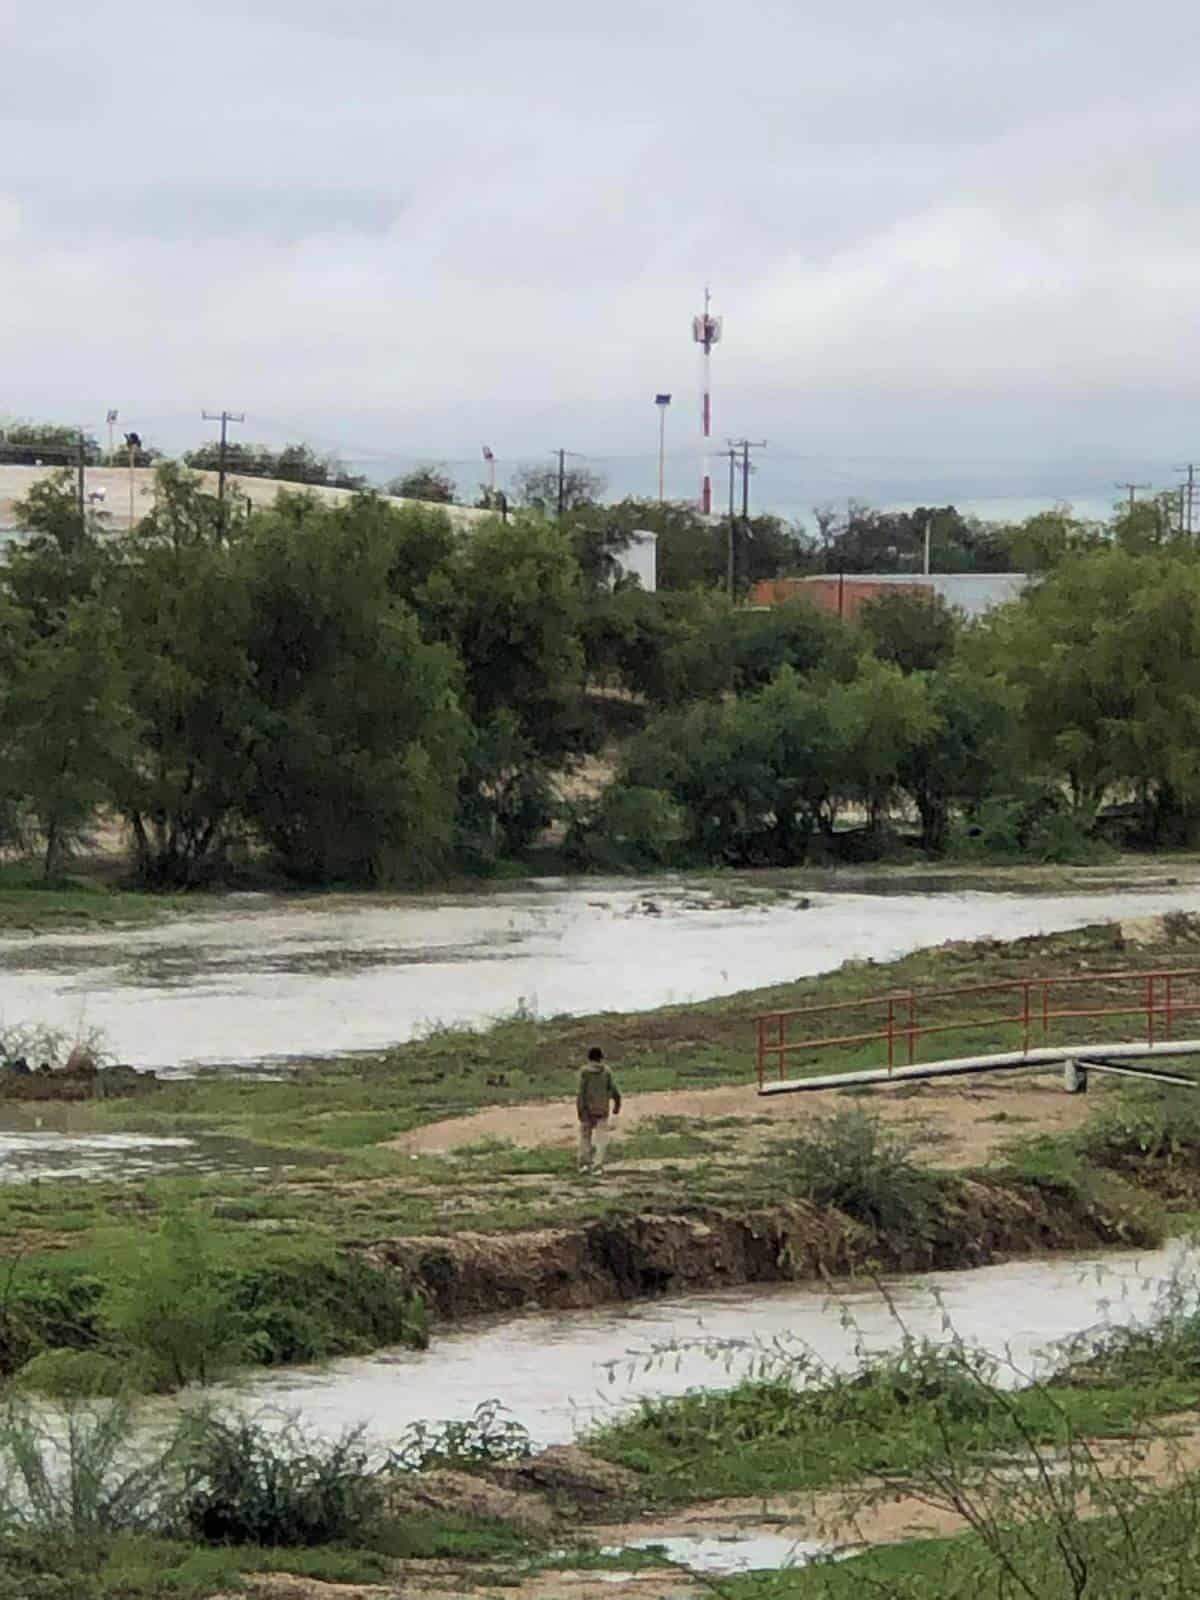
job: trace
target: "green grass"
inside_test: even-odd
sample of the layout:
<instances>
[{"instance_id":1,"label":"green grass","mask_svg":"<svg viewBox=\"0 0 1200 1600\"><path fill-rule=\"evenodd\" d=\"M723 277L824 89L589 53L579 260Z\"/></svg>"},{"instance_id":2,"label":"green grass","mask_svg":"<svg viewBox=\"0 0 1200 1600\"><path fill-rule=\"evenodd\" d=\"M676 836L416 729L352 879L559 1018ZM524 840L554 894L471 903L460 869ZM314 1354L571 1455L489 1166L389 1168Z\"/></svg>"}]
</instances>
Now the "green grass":
<instances>
[{"instance_id":1,"label":"green grass","mask_svg":"<svg viewBox=\"0 0 1200 1600\"><path fill-rule=\"evenodd\" d=\"M748 1380L725 1392L698 1391L670 1400L644 1401L638 1413L602 1428L587 1443L592 1452L640 1474L640 1496L654 1503L765 1496L850 1482L868 1475L903 1478L949 1456L965 1462L1024 1450L1030 1440L1061 1447L1074 1438L1122 1436L1151 1415L1197 1406L1200 1401L1200 1314L1192 1311L1141 1339L1115 1337L1101 1364L1093 1362L1075 1378L1008 1391L996 1386L993 1367L965 1353L912 1345L902 1355L873 1361L851 1376L832 1375L801 1359L778 1376Z\"/></svg>"},{"instance_id":2,"label":"green grass","mask_svg":"<svg viewBox=\"0 0 1200 1600\"><path fill-rule=\"evenodd\" d=\"M722 1600L860 1600L869 1595L885 1600L1106 1600L1189 1600L1197 1594L1200 1569L1200 1510L1194 1478L1167 1494L1152 1494L1118 1488L1105 1504L1117 1503L1111 1514L1083 1518L1071 1512L1046 1521L1006 1526L1003 1519L983 1533L883 1546L851 1558L772 1573L765 1572L720 1580Z\"/></svg>"},{"instance_id":3,"label":"green grass","mask_svg":"<svg viewBox=\"0 0 1200 1600\"><path fill-rule=\"evenodd\" d=\"M115 889L88 876L70 875L47 882L37 868L21 864L0 864L0 930L37 932L84 927L103 927L154 922L198 907L204 897L155 894Z\"/></svg>"}]
</instances>

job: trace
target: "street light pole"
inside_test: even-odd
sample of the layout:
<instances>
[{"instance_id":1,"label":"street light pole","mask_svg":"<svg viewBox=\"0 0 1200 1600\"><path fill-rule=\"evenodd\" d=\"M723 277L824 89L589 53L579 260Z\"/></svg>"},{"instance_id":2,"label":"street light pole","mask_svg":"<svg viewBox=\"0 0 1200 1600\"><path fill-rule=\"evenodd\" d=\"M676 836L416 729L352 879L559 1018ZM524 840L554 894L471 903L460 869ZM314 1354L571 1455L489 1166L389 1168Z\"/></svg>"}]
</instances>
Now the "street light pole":
<instances>
[{"instance_id":1,"label":"street light pole","mask_svg":"<svg viewBox=\"0 0 1200 1600\"><path fill-rule=\"evenodd\" d=\"M665 501L665 426L666 412L671 402L671 395L667 393L656 394L655 404L659 412L659 446L658 469L658 496L660 507Z\"/></svg>"}]
</instances>

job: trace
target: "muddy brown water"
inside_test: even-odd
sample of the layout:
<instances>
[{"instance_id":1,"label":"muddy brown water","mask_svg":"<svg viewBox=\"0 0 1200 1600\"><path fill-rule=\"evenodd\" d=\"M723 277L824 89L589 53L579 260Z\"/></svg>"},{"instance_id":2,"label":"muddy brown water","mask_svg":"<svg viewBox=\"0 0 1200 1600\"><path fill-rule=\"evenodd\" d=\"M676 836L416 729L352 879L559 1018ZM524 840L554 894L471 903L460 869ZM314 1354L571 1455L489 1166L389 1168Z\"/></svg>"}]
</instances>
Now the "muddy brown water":
<instances>
[{"instance_id":1,"label":"muddy brown water","mask_svg":"<svg viewBox=\"0 0 1200 1600\"><path fill-rule=\"evenodd\" d=\"M250 1377L243 1383L212 1390L213 1398L271 1417L300 1415L306 1428L331 1436L360 1427L371 1444L385 1450L416 1420L467 1419L481 1401L495 1396L541 1446L569 1441L647 1397L730 1387L768 1359L805 1350L836 1369L854 1367L866 1353L896 1349L906 1334L939 1342L961 1340L998 1358L1013 1384L1047 1367L1061 1342L1086 1332L1148 1319L1174 1274L1194 1274L1198 1263L1189 1246L1177 1244L1161 1251L1090 1258L1061 1258L888 1280L877 1286L846 1285L835 1294L806 1287L747 1288L584 1312L527 1315L438 1332L428 1351L393 1350L362 1358Z\"/></svg>"},{"instance_id":2,"label":"muddy brown water","mask_svg":"<svg viewBox=\"0 0 1200 1600\"><path fill-rule=\"evenodd\" d=\"M984 892L774 894L731 905L753 891L733 873L717 891L710 880L566 883L558 880L483 895L398 898L388 902L289 905L267 896L232 896L227 910L152 928L0 939L0 1015L6 1022L33 1021L77 1034L95 1028L114 1057L138 1066L185 1074L205 1065L254 1066L307 1056L379 1049L443 1024L480 1025L520 1010L540 1015L639 1010L717 996L832 969L851 958L885 961L946 940L1050 933L1104 919L1200 910L1200 890L1184 888L1042 896Z\"/></svg>"}]
</instances>

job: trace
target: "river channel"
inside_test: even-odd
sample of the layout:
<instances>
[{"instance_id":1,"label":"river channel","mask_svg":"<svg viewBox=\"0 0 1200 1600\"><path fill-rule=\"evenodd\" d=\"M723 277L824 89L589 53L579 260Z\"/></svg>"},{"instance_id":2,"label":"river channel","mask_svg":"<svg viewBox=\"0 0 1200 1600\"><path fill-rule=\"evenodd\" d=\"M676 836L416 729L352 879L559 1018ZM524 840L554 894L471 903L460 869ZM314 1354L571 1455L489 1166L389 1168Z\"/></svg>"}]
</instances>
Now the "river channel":
<instances>
[{"instance_id":1,"label":"river channel","mask_svg":"<svg viewBox=\"0 0 1200 1600\"><path fill-rule=\"evenodd\" d=\"M243 1384L210 1390L212 1398L269 1417L301 1416L305 1428L331 1437L357 1427L376 1448L387 1449L416 1420L464 1419L484 1400L496 1397L540 1445L568 1442L601 1420L627 1410L643 1396L680 1394L690 1388L729 1388L766 1359L808 1351L828 1366L844 1369L858 1365L863 1353L895 1349L906 1334L943 1343L955 1340L987 1352L1001 1363L1000 1379L1018 1383L1053 1363L1055 1347L1079 1334L1147 1320L1174 1274L1193 1275L1197 1263L1189 1248L1177 1243L1163 1250L1088 1258L1058 1258L891 1280L880 1286L845 1285L838 1293L810 1287L753 1287L583 1312L530 1314L439 1331L427 1352L399 1350L248 1378Z\"/></svg>"},{"instance_id":2,"label":"river channel","mask_svg":"<svg viewBox=\"0 0 1200 1600\"><path fill-rule=\"evenodd\" d=\"M1048 895L1000 893L747 893L746 880L733 875L715 891L711 879L567 883L557 880L472 896L407 897L381 902L284 903L266 896L232 896L227 909L149 928L0 939L0 1019L7 1025L32 1021L80 1035L96 1029L111 1056L140 1067L183 1073L207 1066L268 1067L300 1057L378 1049L441 1025L480 1025L518 1011L544 1016L637 1010L701 999L834 969L849 958L886 961L949 939L1021 937L1109 919L1200 909L1200 889L1186 888Z\"/></svg>"}]
</instances>

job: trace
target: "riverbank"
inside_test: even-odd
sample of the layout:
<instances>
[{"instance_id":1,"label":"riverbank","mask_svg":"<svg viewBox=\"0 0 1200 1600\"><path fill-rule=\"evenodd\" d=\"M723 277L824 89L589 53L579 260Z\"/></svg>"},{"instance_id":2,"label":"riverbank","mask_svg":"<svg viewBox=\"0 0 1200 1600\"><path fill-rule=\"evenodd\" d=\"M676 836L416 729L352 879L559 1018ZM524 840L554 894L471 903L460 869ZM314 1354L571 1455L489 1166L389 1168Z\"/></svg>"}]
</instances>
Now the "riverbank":
<instances>
[{"instance_id":1,"label":"riverbank","mask_svg":"<svg viewBox=\"0 0 1200 1600\"><path fill-rule=\"evenodd\" d=\"M439 1031L377 1057L311 1065L277 1081L216 1076L162 1084L150 1095L63 1109L63 1129L153 1139L237 1141L238 1170L192 1171L180 1176L0 1185L0 1248L14 1263L15 1280L48 1284L51 1304L83 1281L102 1289L154 1231L182 1211L200 1220L214 1265L251 1304L304 1303L310 1280L279 1264L295 1256L358 1261L364 1270L422 1295L444 1320L534 1306L577 1306L721 1284L792 1281L832 1273L970 1265L1023 1253L1156 1241L1200 1207L1200 1127L1186 1104L1165 1124L1104 1083L1088 1096L1064 1096L1051 1079L933 1083L859 1096L758 1098L754 1092L751 1020L760 1010L821 1000L855 1001L889 987L973 986L1043 973L1073 977L1082 1008L1105 998L1107 971L1127 965L1185 970L1200 957L1200 926L1184 915L1016 941L958 943L885 964L852 963L827 976L659 1012L540 1022L521 1017L484 1032ZM922 1144L905 1157L926 1200L920 1225L894 1226L852 1194L813 1195L811 1173L796 1156L809 1131L846 1107L867 1108L881 1137ZM597 1037L618 1063L627 1103L604 1177L576 1171L570 1121L577 1062ZM301 1359L370 1346L362 1317L341 1328L336 1293L320 1337L259 1339L260 1359ZM1002 1048L1011 1029L997 1024L966 1032L963 1049ZM48 1331L18 1345L28 1360L57 1325L49 1313L33 1320ZM1098 1039L1122 1020L1098 1016L1077 1022ZM1108 1122L1104 1139L1084 1135L1085 1123L1133 1106ZM75 1343L103 1343L103 1333L86 1318ZM861 1064L871 1049L850 1045L838 1059ZM975 997L965 994L957 1014L971 1018Z\"/></svg>"},{"instance_id":2,"label":"riverbank","mask_svg":"<svg viewBox=\"0 0 1200 1600\"><path fill-rule=\"evenodd\" d=\"M0 934L111 927L166 921L180 913L211 914L249 901L297 912L382 907L403 903L426 904L467 896L481 899L566 885L607 888L626 882L672 897L682 884L703 891L715 906L758 907L798 894L915 894L1008 893L1026 895L1097 893L1200 886L1200 852L1117 853L1103 862L1088 864L1050 863L1001 859L977 861L917 859L863 864L817 865L780 869L705 870L603 877L573 871L555 854L536 855L503 877L454 878L406 889L309 889L257 868L213 889L169 893L124 887L132 866L112 826L104 830L109 843L102 852L79 855L66 877L47 885L37 860L12 860L0 864Z\"/></svg>"}]
</instances>

